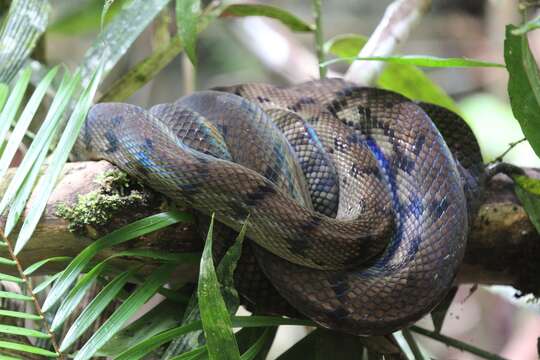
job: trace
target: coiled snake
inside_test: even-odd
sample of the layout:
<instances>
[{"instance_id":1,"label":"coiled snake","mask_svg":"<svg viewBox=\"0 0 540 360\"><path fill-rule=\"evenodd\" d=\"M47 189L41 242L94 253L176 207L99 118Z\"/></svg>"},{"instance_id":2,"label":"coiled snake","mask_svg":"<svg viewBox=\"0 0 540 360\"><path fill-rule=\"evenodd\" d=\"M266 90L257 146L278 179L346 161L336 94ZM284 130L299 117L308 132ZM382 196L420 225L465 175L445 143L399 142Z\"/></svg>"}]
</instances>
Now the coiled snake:
<instances>
[{"instance_id":1,"label":"coiled snake","mask_svg":"<svg viewBox=\"0 0 540 360\"><path fill-rule=\"evenodd\" d=\"M299 311L323 326L354 334L384 334L411 323L430 311L450 288L464 253L469 219L473 214L482 176L482 165L478 147L470 130L457 115L435 105L419 104L389 91L354 86L338 79L326 79L283 88L262 84L251 84L194 93L171 104L158 105L149 110L123 103L97 104L90 110L79 140L86 155L95 159L106 159L175 201L186 203L204 214L214 213L219 221L238 231L249 215L247 233L259 265L282 296Z\"/></svg>"}]
</instances>

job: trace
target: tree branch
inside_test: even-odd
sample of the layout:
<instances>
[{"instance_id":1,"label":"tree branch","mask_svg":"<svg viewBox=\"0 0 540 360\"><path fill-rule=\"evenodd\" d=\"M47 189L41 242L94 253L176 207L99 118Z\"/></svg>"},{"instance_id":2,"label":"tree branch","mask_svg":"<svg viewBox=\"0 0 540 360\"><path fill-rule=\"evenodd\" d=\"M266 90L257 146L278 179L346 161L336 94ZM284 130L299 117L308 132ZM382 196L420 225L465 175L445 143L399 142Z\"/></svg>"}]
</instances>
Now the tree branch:
<instances>
[{"instance_id":1,"label":"tree branch","mask_svg":"<svg viewBox=\"0 0 540 360\"><path fill-rule=\"evenodd\" d=\"M431 5L431 0L396 0L388 6L383 17L375 30L359 53L357 57L386 56L391 55L396 49L400 45L408 38L410 32L423 16L429 9ZM363 86L368 86L373 85L376 79L385 66L385 62L375 61L365 61L357 60L352 63L345 75L344 79L355 84Z\"/></svg>"},{"instance_id":2,"label":"tree branch","mask_svg":"<svg viewBox=\"0 0 540 360\"><path fill-rule=\"evenodd\" d=\"M456 282L465 283L498 284L511 285L525 293L532 292L540 293L540 264L537 260L540 256L540 237L516 197L511 180L504 175L497 175L488 183L485 199L473 224L468 243L465 259ZM104 161L72 163L66 165L61 182L57 185L44 214L32 239L19 256L25 266L44 258L63 255L74 256L94 239L114 229L138 219L164 210L164 197L148 189L142 190L146 200L136 207L119 208L111 213L111 220L103 225L84 225L84 235L71 232L68 228L68 222L57 215L58 204L74 206L79 195L103 190L103 185L96 183L96 178L115 167ZM201 242L195 225L184 223L144 237L128 244L129 248L147 248L177 252L196 251L201 248ZM199 265L192 264L180 269L183 279L194 279ZM142 262L136 259L122 259L111 263L121 268ZM43 268L43 272L59 271L61 264L52 264ZM103 258L125 248L114 248L103 252L99 258ZM540 178L540 170L530 169L526 171L530 177ZM6 186L11 174L0 181L0 194ZM146 270L151 270L155 265L145 259ZM3 249L0 249L0 256L6 256ZM0 271L9 271L9 268L0 267ZM4 223L5 218L0 218L0 225Z\"/></svg>"}]
</instances>

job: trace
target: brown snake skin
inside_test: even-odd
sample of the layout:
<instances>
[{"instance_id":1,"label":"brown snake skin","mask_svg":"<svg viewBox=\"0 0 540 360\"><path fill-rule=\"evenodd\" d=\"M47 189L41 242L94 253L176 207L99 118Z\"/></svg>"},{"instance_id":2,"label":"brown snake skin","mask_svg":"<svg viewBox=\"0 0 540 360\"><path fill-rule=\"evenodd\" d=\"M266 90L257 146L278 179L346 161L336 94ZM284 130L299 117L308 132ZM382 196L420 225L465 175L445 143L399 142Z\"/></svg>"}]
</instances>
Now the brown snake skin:
<instances>
[{"instance_id":1,"label":"brown snake skin","mask_svg":"<svg viewBox=\"0 0 540 360\"><path fill-rule=\"evenodd\" d=\"M113 103L95 105L90 111L79 139L78 149L91 158L108 160L175 201L187 203L205 215L214 213L219 221L238 232L249 215L247 234L258 263L275 288L295 309L323 326L353 334L386 334L409 324L429 312L441 299L450 287L464 253L469 218L473 216L481 187L483 169L478 146L470 129L457 115L434 105L417 103L389 91L354 86L338 79L326 79L284 88L263 84L248 84L195 93L170 104L157 105L148 111L134 105ZM256 302L256 294L240 284L240 291L250 302ZM236 272L253 268L254 260L244 259Z\"/></svg>"}]
</instances>

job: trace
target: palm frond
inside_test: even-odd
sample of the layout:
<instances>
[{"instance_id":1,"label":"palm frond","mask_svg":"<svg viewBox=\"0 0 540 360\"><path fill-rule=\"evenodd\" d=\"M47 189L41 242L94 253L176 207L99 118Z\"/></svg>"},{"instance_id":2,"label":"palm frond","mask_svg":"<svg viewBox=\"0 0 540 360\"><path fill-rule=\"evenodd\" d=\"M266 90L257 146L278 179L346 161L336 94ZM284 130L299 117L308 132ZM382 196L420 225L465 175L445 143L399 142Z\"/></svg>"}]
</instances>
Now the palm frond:
<instances>
[{"instance_id":1,"label":"palm frond","mask_svg":"<svg viewBox=\"0 0 540 360\"><path fill-rule=\"evenodd\" d=\"M5 83L10 83L12 79L16 77L19 71L24 65L28 57L36 45L39 38L46 29L48 23L49 3L47 0L13 0L11 4L8 15L0 34L0 43L2 46L0 53L0 82Z\"/></svg>"}]
</instances>

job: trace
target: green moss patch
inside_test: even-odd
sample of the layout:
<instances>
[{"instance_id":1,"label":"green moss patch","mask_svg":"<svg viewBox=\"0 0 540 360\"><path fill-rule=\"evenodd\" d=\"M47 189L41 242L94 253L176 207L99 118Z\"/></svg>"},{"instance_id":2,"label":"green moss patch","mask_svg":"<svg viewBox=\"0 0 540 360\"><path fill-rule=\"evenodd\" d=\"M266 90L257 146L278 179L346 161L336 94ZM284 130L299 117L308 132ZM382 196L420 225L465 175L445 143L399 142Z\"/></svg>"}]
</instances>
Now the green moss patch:
<instances>
[{"instance_id":1,"label":"green moss patch","mask_svg":"<svg viewBox=\"0 0 540 360\"><path fill-rule=\"evenodd\" d=\"M94 180L100 185L100 189L78 196L78 201L73 207L62 204L58 205L56 215L69 221L69 230L76 231L89 230L93 228L105 225L109 222L116 213L123 209L136 206L145 206L147 203L147 199L143 192L139 190L140 185L132 183L126 174L118 170L110 170Z\"/></svg>"}]
</instances>

